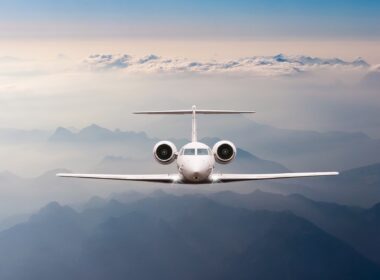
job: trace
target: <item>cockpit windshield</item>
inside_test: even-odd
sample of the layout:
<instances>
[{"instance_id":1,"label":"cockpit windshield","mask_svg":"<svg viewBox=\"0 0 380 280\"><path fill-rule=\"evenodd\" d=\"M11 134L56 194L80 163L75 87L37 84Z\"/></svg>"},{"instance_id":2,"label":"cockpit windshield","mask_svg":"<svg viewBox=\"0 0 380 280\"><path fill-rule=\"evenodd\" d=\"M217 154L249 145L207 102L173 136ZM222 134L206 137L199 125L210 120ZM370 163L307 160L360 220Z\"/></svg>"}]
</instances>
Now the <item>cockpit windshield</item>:
<instances>
[{"instance_id":1,"label":"cockpit windshield","mask_svg":"<svg viewBox=\"0 0 380 280\"><path fill-rule=\"evenodd\" d=\"M195 155L195 149L184 149L183 155Z\"/></svg>"},{"instance_id":2,"label":"cockpit windshield","mask_svg":"<svg viewBox=\"0 0 380 280\"><path fill-rule=\"evenodd\" d=\"M182 155L210 155L210 150L206 148L200 148L196 149L192 148L188 148L186 149L182 149L180 153Z\"/></svg>"},{"instance_id":3,"label":"cockpit windshield","mask_svg":"<svg viewBox=\"0 0 380 280\"><path fill-rule=\"evenodd\" d=\"M209 154L208 149L203 148L199 148L198 150L197 148L197 155L208 155Z\"/></svg>"}]
</instances>

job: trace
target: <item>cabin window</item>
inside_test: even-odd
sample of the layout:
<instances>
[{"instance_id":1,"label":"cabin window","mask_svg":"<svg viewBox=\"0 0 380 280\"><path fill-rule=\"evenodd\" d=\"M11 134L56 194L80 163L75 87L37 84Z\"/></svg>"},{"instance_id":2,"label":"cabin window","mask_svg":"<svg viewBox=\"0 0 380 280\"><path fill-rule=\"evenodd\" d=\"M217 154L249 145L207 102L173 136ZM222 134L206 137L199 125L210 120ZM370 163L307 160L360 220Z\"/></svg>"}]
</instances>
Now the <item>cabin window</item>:
<instances>
[{"instance_id":1,"label":"cabin window","mask_svg":"<svg viewBox=\"0 0 380 280\"><path fill-rule=\"evenodd\" d=\"M195 149L184 149L184 155L195 155Z\"/></svg>"}]
</instances>

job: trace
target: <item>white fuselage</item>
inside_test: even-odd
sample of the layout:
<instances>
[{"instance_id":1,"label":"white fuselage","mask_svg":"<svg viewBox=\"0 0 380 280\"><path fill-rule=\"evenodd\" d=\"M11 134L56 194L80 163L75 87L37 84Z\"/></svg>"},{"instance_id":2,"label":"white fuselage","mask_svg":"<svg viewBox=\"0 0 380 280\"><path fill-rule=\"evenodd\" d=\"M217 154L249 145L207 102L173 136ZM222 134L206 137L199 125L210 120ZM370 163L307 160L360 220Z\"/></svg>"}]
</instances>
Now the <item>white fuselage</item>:
<instances>
[{"instance_id":1,"label":"white fuselage","mask_svg":"<svg viewBox=\"0 0 380 280\"><path fill-rule=\"evenodd\" d=\"M202 143L198 142L191 142L182 147L178 154L176 162L181 179L179 180L185 183L208 183L212 181L211 176L214 168L215 162L214 155L211 150L208 146Z\"/></svg>"}]
</instances>

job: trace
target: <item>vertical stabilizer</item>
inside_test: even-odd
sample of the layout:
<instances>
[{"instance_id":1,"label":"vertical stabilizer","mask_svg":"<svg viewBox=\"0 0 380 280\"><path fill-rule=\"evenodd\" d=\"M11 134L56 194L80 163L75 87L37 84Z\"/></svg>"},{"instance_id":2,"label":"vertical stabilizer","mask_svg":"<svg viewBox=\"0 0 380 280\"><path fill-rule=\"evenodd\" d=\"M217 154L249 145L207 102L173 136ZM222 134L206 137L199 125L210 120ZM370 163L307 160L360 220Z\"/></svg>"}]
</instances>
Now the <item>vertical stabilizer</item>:
<instances>
[{"instance_id":1,"label":"vertical stabilizer","mask_svg":"<svg viewBox=\"0 0 380 280\"><path fill-rule=\"evenodd\" d=\"M191 137L192 141L193 142L197 142L197 135L196 118L196 107L194 104L192 107L192 139Z\"/></svg>"}]
</instances>

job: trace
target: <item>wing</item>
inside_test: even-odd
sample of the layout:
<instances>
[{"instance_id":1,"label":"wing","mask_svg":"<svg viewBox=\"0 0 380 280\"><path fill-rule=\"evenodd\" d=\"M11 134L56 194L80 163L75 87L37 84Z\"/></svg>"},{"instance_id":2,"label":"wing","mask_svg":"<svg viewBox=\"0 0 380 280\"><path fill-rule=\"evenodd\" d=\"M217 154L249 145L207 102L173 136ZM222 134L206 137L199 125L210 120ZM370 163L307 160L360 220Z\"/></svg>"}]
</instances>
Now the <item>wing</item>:
<instances>
[{"instance_id":1,"label":"wing","mask_svg":"<svg viewBox=\"0 0 380 280\"><path fill-rule=\"evenodd\" d=\"M222 182L220 183L227 182L243 181L258 180L278 179L293 178L305 177L328 176L332 176L340 174L337 172L310 172L308 173L288 173L266 174L214 174L213 177L213 181L216 182Z\"/></svg>"},{"instance_id":2,"label":"wing","mask_svg":"<svg viewBox=\"0 0 380 280\"><path fill-rule=\"evenodd\" d=\"M93 179L118 180L134 181L151 182L168 183L172 183L177 182L179 178L178 174L158 174L136 175L130 175L108 174L84 174L64 173L59 173L55 176L62 177L82 178Z\"/></svg>"}]
</instances>

